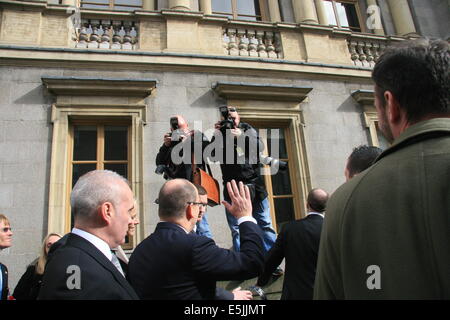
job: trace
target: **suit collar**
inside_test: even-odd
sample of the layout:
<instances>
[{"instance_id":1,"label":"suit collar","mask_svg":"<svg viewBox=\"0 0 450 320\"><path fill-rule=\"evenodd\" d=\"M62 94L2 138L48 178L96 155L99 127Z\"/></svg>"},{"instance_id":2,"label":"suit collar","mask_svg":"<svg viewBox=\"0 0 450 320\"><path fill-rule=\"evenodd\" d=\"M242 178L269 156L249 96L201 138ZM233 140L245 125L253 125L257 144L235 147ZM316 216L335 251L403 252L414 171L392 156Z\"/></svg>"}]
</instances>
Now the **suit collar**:
<instances>
[{"instance_id":1,"label":"suit collar","mask_svg":"<svg viewBox=\"0 0 450 320\"><path fill-rule=\"evenodd\" d=\"M71 232L68 237L65 245L75 247L85 252L111 273L116 280L129 294L133 299L138 299L138 297L133 289L121 273L117 269L110 260L108 260L104 254L91 243L85 239Z\"/></svg>"},{"instance_id":2,"label":"suit collar","mask_svg":"<svg viewBox=\"0 0 450 320\"><path fill-rule=\"evenodd\" d=\"M157 224L156 230L161 229L170 229L176 231L181 232L185 234L188 234L186 230L178 224L171 222L162 221Z\"/></svg>"},{"instance_id":3,"label":"suit collar","mask_svg":"<svg viewBox=\"0 0 450 320\"><path fill-rule=\"evenodd\" d=\"M409 127L403 132L397 138L390 147L381 153L375 161L376 163L381 159L397 150L416 142L417 141L421 141L428 138L426 137L432 138L438 135L450 135L450 118L436 118L428 120L421 121Z\"/></svg>"}]
</instances>

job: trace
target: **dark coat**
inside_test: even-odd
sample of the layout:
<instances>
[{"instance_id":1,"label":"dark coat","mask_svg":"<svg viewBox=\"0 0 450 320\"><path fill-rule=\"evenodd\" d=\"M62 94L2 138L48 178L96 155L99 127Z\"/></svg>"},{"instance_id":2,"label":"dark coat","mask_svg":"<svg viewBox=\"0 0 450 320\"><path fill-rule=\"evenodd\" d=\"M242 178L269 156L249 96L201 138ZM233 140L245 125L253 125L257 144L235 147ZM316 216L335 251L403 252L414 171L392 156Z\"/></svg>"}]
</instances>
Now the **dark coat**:
<instances>
[{"instance_id":1,"label":"dark coat","mask_svg":"<svg viewBox=\"0 0 450 320\"><path fill-rule=\"evenodd\" d=\"M37 299L42 282L43 274L37 274L36 272L37 260L28 266L24 274L23 274L14 290L13 297L17 300L37 300Z\"/></svg>"},{"instance_id":2,"label":"dark coat","mask_svg":"<svg viewBox=\"0 0 450 320\"><path fill-rule=\"evenodd\" d=\"M264 272L258 279L258 285L262 286L266 284L270 278L272 273L280 264L284 257L286 260L283 287L281 300L311 300L313 297L313 292L318 253L323 220L321 216L312 214L303 219L286 223L283 227L277 238L276 242L267 255Z\"/></svg>"},{"instance_id":3,"label":"dark coat","mask_svg":"<svg viewBox=\"0 0 450 320\"><path fill-rule=\"evenodd\" d=\"M328 202L320 246L314 296L318 299L450 299L450 118L438 118L420 122L407 128L395 141L393 145L382 153L371 167L350 180L335 191Z\"/></svg>"},{"instance_id":4,"label":"dark coat","mask_svg":"<svg viewBox=\"0 0 450 320\"><path fill-rule=\"evenodd\" d=\"M223 280L242 280L254 277L261 271L264 260L264 253L260 228L253 222L244 222L240 224L241 244L241 252L236 252L218 247L212 239L194 234L188 234L176 224L161 221L157 226L155 232L148 237L137 246L130 258L128 276L133 287L142 299L175 300L189 300L204 299L213 300L216 295L216 281Z\"/></svg>"},{"instance_id":5,"label":"dark coat","mask_svg":"<svg viewBox=\"0 0 450 320\"><path fill-rule=\"evenodd\" d=\"M39 299L44 300L53 299L80 300L133 300L138 298L133 289L123 276L106 256L87 240L75 234L70 233L67 237L64 244L58 248L49 255L49 259L45 269L42 287L39 295ZM80 273L80 289L72 289L68 287L68 283L75 283L68 277L73 277L77 273L70 270L69 266L75 266L79 267Z\"/></svg>"},{"instance_id":6,"label":"dark coat","mask_svg":"<svg viewBox=\"0 0 450 320\"><path fill-rule=\"evenodd\" d=\"M0 300L7 300L9 292L8 285L8 271L7 267L3 264L0 263L1 270L1 274L0 275L2 278L2 294L0 298Z\"/></svg>"}]
</instances>

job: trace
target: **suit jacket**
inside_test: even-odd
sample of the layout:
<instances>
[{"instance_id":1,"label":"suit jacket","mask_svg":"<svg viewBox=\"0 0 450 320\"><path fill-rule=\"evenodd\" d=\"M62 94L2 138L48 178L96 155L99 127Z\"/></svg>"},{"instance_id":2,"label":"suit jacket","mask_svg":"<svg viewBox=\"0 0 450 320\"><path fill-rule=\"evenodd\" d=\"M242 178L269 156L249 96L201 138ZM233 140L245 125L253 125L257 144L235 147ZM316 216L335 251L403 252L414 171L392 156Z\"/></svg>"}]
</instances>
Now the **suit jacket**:
<instances>
[{"instance_id":1,"label":"suit jacket","mask_svg":"<svg viewBox=\"0 0 450 320\"><path fill-rule=\"evenodd\" d=\"M450 299L450 187L450 118L437 118L417 123L409 127L395 140L393 145L382 153L371 167L350 180L336 190L327 203L327 212L321 237L314 296L319 299Z\"/></svg>"},{"instance_id":2,"label":"suit jacket","mask_svg":"<svg viewBox=\"0 0 450 320\"><path fill-rule=\"evenodd\" d=\"M1 271L0 275L2 278L2 294L0 298L0 300L7 300L9 292L8 283L8 270L6 266L0 263Z\"/></svg>"},{"instance_id":3,"label":"suit jacket","mask_svg":"<svg viewBox=\"0 0 450 320\"><path fill-rule=\"evenodd\" d=\"M275 244L268 253L263 274L258 278L258 285L262 286L266 284L270 278L272 273L280 264L285 257L285 274L281 299L284 300L311 300L313 297L313 292L316 268L323 218L318 215L312 214L303 219L286 223L279 234Z\"/></svg>"},{"instance_id":4,"label":"suit jacket","mask_svg":"<svg viewBox=\"0 0 450 320\"><path fill-rule=\"evenodd\" d=\"M128 300L139 299L133 289L123 276L106 256L87 240L75 234L70 233L61 246L52 252L45 269L42 286L38 298L42 300L49 299L65 299L70 300L74 299L89 300ZM75 277L78 272L67 269L71 266L78 266L80 278L80 289L72 289L74 284L76 284ZM68 284L71 284L70 289Z\"/></svg>"},{"instance_id":5,"label":"suit jacket","mask_svg":"<svg viewBox=\"0 0 450 320\"><path fill-rule=\"evenodd\" d=\"M262 268L264 260L264 253L260 228L255 223L249 222L240 223L241 247L240 252L219 248L212 239L194 234L188 234L177 225L169 222L160 222L153 233L138 245L131 256L128 268L128 278L141 299L177 300L214 299L216 294L216 280L245 280L256 276Z\"/></svg>"}]
</instances>

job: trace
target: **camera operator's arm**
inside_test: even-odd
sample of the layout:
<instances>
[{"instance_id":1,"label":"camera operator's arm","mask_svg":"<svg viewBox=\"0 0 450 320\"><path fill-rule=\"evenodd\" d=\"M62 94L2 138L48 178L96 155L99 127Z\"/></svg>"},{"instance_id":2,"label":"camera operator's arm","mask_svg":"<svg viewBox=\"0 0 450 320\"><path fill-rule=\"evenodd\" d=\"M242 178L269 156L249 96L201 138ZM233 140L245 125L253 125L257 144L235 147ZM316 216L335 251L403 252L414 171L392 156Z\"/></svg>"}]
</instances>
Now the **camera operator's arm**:
<instances>
[{"instance_id":1,"label":"camera operator's arm","mask_svg":"<svg viewBox=\"0 0 450 320\"><path fill-rule=\"evenodd\" d=\"M171 142L171 138L169 134L165 134L164 137L164 142L162 146L160 148L158 153L156 157L156 165L168 165L170 160L171 148L170 146Z\"/></svg>"}]
</instances>

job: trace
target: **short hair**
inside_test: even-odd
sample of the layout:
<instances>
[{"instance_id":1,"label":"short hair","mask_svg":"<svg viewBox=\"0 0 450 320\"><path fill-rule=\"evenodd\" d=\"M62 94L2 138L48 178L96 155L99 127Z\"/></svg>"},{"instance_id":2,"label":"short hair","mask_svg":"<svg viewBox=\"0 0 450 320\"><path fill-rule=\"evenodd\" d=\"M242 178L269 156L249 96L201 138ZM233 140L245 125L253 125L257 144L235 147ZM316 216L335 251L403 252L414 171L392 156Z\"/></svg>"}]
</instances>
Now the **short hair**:
<instances>
[{"instance_id":1,"label":"short hair","mask_svg":"<svg viewBox=\"0 0 450 320\"><path fill-rule=\"evenodd\" d=\"M372 73L372 78L376 85L376 95L385 107L384 91L390 90L401 106L406 112L408 120L413 123L419 121L428 115L441 115L449 113L450 79L449 64L450 56L449 43L442 40L419 39L412 41L404 41L394 46L387 48L378 59Z\"/></svg>"},{"instance_id":2,"label":"short hair","mask_svg":"<svg viewBox=\"0 0 450 320\"><path fill-rule=\"evenodd\" d=\"M0 222L3 222L5 226L6 225L10 225L10 221L9 220L4 214L0 214Z\"/></svg>"},{"instance_id":3,"label":"short hair","mask_svg":"<svg viewBox=\"0 0 450 320\"><path fill-rule=\"evenodd\" d=\"M349 173L350 178L359 173L365 170L371 166L379 155L381 154L383 150L375 146L361 145L362 146L355 147L352 152L348 158L347 165L347 169Z\"/></svg>"},{"instance_id":4,"label":"short hair","mask_svg":"<svg viewBox=\"0 0 450 320\"><path fill-rule=\"evenodd\" d=\"M193 185L195 186L197 190L199 195L207 195L207 191L206 190L203 186L196 184Z\"/></svg>"},{"instance_id":5,"label":"short hair","mask_svg":"<svg viewBox=\"0 0 450 320\"><path fill-rule=\"evenodd\" d=\"M313 188L309 193L307 198L307 202L310 208L317 212L321 213L325 211L327 202L329 197L328 193L326 192L322 189L318 188Z\"/></svg>"},{"instance_id":6,"label":"short hair","mask_svg":"<svg viewBox=\"0 0 450 320\"><path fill-rule=\"evenodd\" d=\"M158 213L160 218L181 218L184 216L186 207L188 202L196 202L196 195L197 191L193 184L187 180L183 179L174 179L166 182L161 189L159 193L158 200L159 208ZM173 184L174 181L182 182L173 186L169 186L166 184Z\"/></svg>"},{"instance_id":7,"label":"short hair","mask_svg":"<svg viewBox=\"0 0 450 320\"><path fill-rule=\"evenodd\" d=\"M71 211L74 218L90 219L94 216L99 206L106 202L111 202L115 208L121 200L120 190L117 183L118 179L124 182L129 186L129 181L117 173L109 170L94 170L85 174L79 178L72 191L70 200L71 206Z\"/></svg>"}]
</instances>

